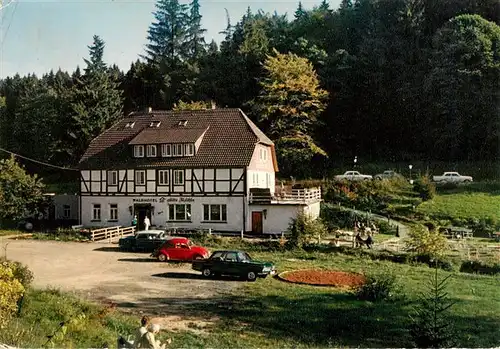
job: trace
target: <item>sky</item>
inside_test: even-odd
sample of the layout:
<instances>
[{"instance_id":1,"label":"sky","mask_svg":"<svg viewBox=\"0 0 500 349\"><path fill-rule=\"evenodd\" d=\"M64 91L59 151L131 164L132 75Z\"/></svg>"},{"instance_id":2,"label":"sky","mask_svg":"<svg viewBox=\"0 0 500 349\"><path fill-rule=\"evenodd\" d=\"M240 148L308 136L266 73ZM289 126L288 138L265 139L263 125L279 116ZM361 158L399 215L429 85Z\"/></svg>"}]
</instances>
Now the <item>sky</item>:
<instances>
[{"instance_id":1,"label":"sky","mask_svg":"<svg viewBox=\"0 0 500 349\"><path fill-rule=\"evenodd\" d=\"M22 76L33 72L39 76L52 70L74 71L77 65L84 67L84 60L88 55L88 47L92 42L93 35L98 35L106 42L104 60L109 64L116 64L122 71L127 71L131 63L139 58L139 54L143 53L146 42L147 30L153 19L152 12L156 9L154 0L21 0L0 0L4 7L0 12L0 79L18 73ZM298 4L298 0L249 1L227 0L200 0L202 20L206 33L206 41L210 42L213 38L218 43L223 39L223 35L218 33L226 27L225 7L227 8L233 25L240 20L249 5L254 13L259 9L271 13L276 11L280 14L286 13L291 20ZM309 8L319 4L321 0L302 0L304 7ZM340 0L330 0L330 7L334 9L338 7ZM181 3L188 3L188 0L181 0Z\"/></svg>"}]
</instances>

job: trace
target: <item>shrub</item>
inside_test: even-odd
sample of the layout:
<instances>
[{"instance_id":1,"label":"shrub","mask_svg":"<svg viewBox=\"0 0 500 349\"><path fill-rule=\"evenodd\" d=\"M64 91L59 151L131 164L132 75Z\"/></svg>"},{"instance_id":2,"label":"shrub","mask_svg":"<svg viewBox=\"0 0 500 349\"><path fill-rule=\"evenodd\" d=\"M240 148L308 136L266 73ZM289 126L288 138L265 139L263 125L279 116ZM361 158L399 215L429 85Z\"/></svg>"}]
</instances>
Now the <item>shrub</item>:
<instances>
[{"instance_id":1,"label":"shrub","mask_svg":"<svg viewBox=\"0 0 500 349\"><path fill-rule=\"evenodd\" d=\"M17 310L17 304L23 295L25 290L20 281L15 278L13 269L10 262L6 261L2 261L0 264L0 328L3 328L10 320Z\"/></svg>"},{"instance_id":2,"label":"shrub","mask_svg":"<svg viewBox=\"0 0 500 349\"><path fill-rule=\"evenodd\" d=\"M414 316L410 316L412 322L410 328L410 334L416 347L421 348L439 348L454 346L453 340L455 336L450 319L447 316L446 312L454 303L450 301L445 290L447 281L451 275L439 282L437 270L436 267L435 274L430 283L427 293L420 296L414 312Z\"/></svg>"},{"instance_id":3,"label":"shrub","mask_svg":"<svg viewBox=\"0 0 500 349\"><path fill-rule=\"evenodd\" d=\"M498 263L492 264L488 264L484 262L480 261L465 261L461 263L460 272L470 273L474 273L492 275L499 274L500 272L500 264Z\"/></svg>"},{"instance_id":4,"label":"shrub","mask_svg":"<svg viewBox=\"0 0 500 349\"><path fill-rule=\"evenodd\" d=\"M379 220L380 221L376 221L375 224L377 227L379 231L379 233L384 234L388 234L393 235L395 234L397 229L396 226L392 225L385 221Z\"/></svg>"},{"instance_id":5,"label":"shrub","mask_svg":"<svg viewBox=\"0 0 500 349\"><path fill-rule=\"evenodd\" d=\"M346 228L353 229L355 221L362 221L367 218L350 210L346 210L333 204L321 204L321 217L322 221L326 226L329 230L342 229Z\"/></svg>"},{"instance_id":6,"label":"shrub","mask_svg":"<svg viewBox=\"0 0 500 349\"><path fill-rule=\"evenodd\" d=\"M9 261L3 260L3 262L7 262L12 270L14 278L16 279L22 284L25 289L29 288L34 278L33 272L25 265L19 262L15 261Z\"/></svg>"},{"instance_id":7,"label":"shrub","mask_svg":"<svg viewBox=\"0 0 500 349\"><path fill-rule=\"evenodd\" d=\"M314 238L318 238L326 233L325 227L319 219L314 220L310 218L308 214L299 213L296 218L292 219L288 230L290 234L287 244L287 248L301 248L309 239Z\"/></svg>"},{"instance_id":8,"label":"shrub","mask_svg":"<svg viewBox=\"0 0 500 349\"><path fill-rule=\"evenodd\" d=\"M412 262L427 264L430 267L436 267L443 270L448 271L454 271L454 266L452 262L448 260L441 258L439 258L434 255L426 253L421 253L423 254L417 254L410 257L409 260Z\"/></svg>"},{"instance_id":9,"label":"shrub","mask_svg":"<svg viewBox=\"0 0 500 349\"><path fill-rule=\"evenodd\" d=\"M395 274L379 273L377 274L371 274L366 277L366 281L356 292L357 298L361 300L376 301L386 300L394 296L397 289L396 278Z\"/></svg>"},{"instance_id":10,"label":"shrub","mask_svg":"<svg viewBox=\"0 0 500 349\"><path fill-rule=\"evenodd\" d=\"M413 188L415 192L419 193L421 199L424 201L430 200L434 198L436 194L436 187L434 183L433 183L428 175L424 175L414 182L414 186Z\"/></svg>"},{"instance_id":11,"label":"shrub","mask_svg":"<svg viewBox=\"0 0 500 349\"><path fill-rule=\"evenodd\" d=\"M420 225L416 226L412 226L409 234L411 238L406 241L408 251L414 252L422 254L428 254L434 256L442 255L449 247L446 237L442 234L436 231L429 231L429 229L423 226Z\"/></svg>"}]
</instances>

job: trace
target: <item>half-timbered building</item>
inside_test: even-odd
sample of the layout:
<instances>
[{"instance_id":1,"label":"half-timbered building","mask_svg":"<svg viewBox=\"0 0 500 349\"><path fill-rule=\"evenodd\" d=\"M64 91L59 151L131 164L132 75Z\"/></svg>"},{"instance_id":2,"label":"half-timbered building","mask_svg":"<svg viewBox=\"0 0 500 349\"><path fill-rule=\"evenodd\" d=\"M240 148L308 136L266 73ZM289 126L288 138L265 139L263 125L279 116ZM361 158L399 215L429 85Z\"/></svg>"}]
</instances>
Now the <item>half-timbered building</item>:
<instances>
[{"instance_id":1,"label":"half-timbered building","mask_svg":"<svg viewBox=\"0 0 500 349\"><path fill-rule=\"evenodd\" d=\"M308 196L307 200L283 200L283 193L277 196L275 189L275 174L278 170L274 144L240 109L214 109L191 111L152 111L150 107L147 111L128 115L93 140L78 164L81 171L80 202L82 225L89 226L129 225L136 214L140 229L145 216L149 217L152 225L159 227L174 227L192 229L210 229L220 231L253 231L257 233L286 230L290 217L281 218L282 222L266 223L267 219L274 219L271 206L285 201L292 217L299 210L319 211L319 194L313 199ZM253 190L260 190L258 196Z\"/></svg>"}]
</instances>

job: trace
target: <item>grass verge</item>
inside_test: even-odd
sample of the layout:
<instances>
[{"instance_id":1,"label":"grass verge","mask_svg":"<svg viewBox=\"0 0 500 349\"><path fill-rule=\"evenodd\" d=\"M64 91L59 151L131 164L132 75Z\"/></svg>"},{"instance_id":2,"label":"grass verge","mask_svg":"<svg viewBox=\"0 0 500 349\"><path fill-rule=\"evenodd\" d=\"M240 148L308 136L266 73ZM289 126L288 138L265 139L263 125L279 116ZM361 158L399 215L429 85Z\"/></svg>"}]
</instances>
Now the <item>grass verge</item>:
<instances>
[{"instance_id":1,"label":"grass verge","mask_svg":"<svg viewBox=\"0 0 500 349\"><path fill-rule=\"evenodd\" d=\"M417 207L417 211L423 214L433 217L446 217L469 218L491 218L496 221L500 221L500 194L494 194L479 192L463 192L461 193L455 193L439 194L432 200L424 202Z\"/></svg>"}]
</instances>

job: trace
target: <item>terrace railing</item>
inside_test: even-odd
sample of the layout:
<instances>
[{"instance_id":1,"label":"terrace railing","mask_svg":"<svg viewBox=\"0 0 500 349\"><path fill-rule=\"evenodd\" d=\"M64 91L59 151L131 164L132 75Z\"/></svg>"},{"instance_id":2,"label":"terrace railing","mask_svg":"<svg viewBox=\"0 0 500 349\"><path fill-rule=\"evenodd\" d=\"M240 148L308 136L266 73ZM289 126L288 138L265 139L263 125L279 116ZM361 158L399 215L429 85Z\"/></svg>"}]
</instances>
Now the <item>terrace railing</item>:
<instances>
[{"instance_id":1,"label":"terrace railing","mask_svg":"<svg viewBox=\"0 0 500 349\"><path fill-rule=\"evenodd\" d=\"M273 195L269 193L258 193L250 192L249 197L250 204L251 203L306 203L321 200L321 188L308 188L306 189L293 189L289 191L278 191Z\"/></svg>"}]
</instances>

